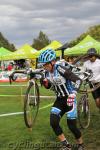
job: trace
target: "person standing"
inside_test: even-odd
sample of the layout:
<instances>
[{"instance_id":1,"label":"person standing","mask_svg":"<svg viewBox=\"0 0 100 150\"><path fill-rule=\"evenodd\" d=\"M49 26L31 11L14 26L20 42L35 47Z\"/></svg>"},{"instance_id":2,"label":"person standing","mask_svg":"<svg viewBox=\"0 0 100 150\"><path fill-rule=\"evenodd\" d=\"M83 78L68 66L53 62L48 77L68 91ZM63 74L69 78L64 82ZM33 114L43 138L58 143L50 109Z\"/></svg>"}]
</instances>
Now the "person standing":
<instances>
[{"instance_id":1,"label":"person standing","mask_svg":"<svg viewBox=\"0 0 100 150\"><path fill-rule=\"evenodd\" d=\"M87 55L88 55L86 63L85 61L83 67L85 70L91 70L93 74L93 76L90 80L90 88L92 88L99 83L100 83L100 62L99 55L97 55L97 52L95 48L90 48L89 50L88 48ZM100 111L100 86L98 89L92 92L93 97L95 101L97 108L99 108Z\"/></svg>"},{"instance_id":2,"label":"person standing","mask_svg":"<svg viewBox=\"0 0 100 150\"><path fill-rule=\"evenodd\" d=\"M8 67L7 65L7 71L12 71L13 68L12 63L9 63Z\"/></svg>"}]
</instances>

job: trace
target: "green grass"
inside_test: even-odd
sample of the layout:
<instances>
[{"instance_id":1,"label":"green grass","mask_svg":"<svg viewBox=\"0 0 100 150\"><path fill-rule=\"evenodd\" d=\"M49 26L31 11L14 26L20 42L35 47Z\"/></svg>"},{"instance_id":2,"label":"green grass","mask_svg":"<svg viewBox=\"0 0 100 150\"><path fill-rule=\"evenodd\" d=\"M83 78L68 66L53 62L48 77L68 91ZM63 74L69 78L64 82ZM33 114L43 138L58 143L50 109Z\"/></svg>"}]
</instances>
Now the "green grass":
<instances>
[{"instance_id":1,"label":"green grass","mask_svg":"<svg viewBox=\"0 0 100 150\"><path fill-rule=\"evenodd\" d=\"M41 148L39 149L44 149L48 150L49 149L48 145L54 145L58 143L57 137L56 137L49 124L50 107L49 107L38 111L39 112L36 123L32 131L29 131L26 127L24 123L23 115L19 115L4 117L0 117L0 150L29 150L33 149L37 150L40 144ZM100 114L97 109L94 102L90 94L91 104L91 112L92 116L91 117L91 121L90 125L88 129L82 130L82 133L85 145L87 150L100 150ZM21 94L21 87L0 87L0 94L3 95L18 95L20 96L9 97L10 96L5 97L5 96L0 97L0 114L15 112L22 112L23 110L23 98L19 95ZM72 144L76 142L72 134L69 130L66 124L66 116L64 116L61 121L61 125L65 134L67 138ZM53 102L55 100L51 99L44 99L46 100L41 100L40 107L40 108L49 104ZM53 95L53 92L48 91L41 87L40 91L41 95ZM22 92L24 95L26 87L23 87ZM25 84L27 83L23 83L21 84ZM20 86L20 83L16 83L19 84ZM50 149L53 150L53 148Z\"/></svg>"}]
</instances>

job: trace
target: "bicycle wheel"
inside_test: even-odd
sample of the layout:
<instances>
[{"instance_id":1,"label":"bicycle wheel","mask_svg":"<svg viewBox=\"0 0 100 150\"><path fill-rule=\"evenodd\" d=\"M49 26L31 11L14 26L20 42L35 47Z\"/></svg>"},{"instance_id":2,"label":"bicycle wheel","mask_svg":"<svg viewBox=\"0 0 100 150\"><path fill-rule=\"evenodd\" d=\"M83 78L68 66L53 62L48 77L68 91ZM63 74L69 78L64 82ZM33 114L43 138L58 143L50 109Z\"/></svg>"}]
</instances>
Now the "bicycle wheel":
<instances>
[{"instance_id":1,"label":"bicycle wheel","mask_svg":"<svg viewBox=\"0 0 100 150\"><path fill-rule=\"evenodd\" d=\"M82 126L80 127L84 129L88 128L88 127L90 123L90 111L88 98L88 94L86 93L82 95L78 103L78 117L79 125Z\"/></svg>"},{"instance_id":2,"label":"bicycle wheel","mask_svg":"<svg viewBox=\"0 0 100 150\"><path fill-rule=\"evenodd\" d=\"M39 88L36 82L34 80L34 84L33 82L30 82L29 87L27 89L24 101L24 119L25 123L28 128L32 128L34 124L38 113L39 107L40 98L39 95Z\"/></svg>"}]
</instances>

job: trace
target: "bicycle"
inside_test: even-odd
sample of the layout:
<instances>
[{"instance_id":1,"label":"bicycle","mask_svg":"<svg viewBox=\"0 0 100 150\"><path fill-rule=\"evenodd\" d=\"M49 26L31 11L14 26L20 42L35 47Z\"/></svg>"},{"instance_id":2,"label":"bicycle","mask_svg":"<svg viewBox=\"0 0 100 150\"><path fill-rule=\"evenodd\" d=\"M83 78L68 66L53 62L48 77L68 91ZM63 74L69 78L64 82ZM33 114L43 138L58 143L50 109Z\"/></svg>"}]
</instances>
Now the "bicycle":
<instances>
[{"instance_id":1,"label":"bicycle","mask_svg":"<svg viewBox=\"0 0 100 150\"><path fill-rule=\"evenodd\" d=\"M39 87L37 83L37 79L40 79L40 81L43 77L43 70L41 69L37 69L33 71L32 70L28 71L30 70L26 71L14 71L9 77L10 84L13 82L11 81L16 81L17 77L17 76L14 75L18 73L25 74L26 74L30 76L29 78L29 82L28 82L29 84L26 91L24 99L24 109L23 107L24 113L24 120L26 127L31 128L34 126L37 116L39 108L40 100L40 96Z\"/></svg>"},{"instance_id":2,"label":"bicycle","mask_svg":"<svg viewBox=\"0 0 100 150\"><path fill-rule=\"evenodd\" d=\"M78 113L78 120L79 124L82 129L85 129L89 127L91 117L90 106L89 101L90 103L89 96L89 92L90 94L93 90L94 91L100 87L100 83L99 83L91 89L88 89L86 84L88 83L84 83L84 88L82 91L80 88L79 92L83 95L79 98L78 103L78 107L77 105Z\"/></svg>"},{"instance_id":3,"label":"bicycle","mask_svg":"<svg viewBox=\"0 0 100 150\"><path fill-rule=\"evenodd\" d=\"M89 127L91 117L90 106L89 101L90 103L89 97L89 93L90 93L96 90L100 87L100 83L99 83L96 85L91 89L89 89L89 84L91 83L90 78L92 77L92 73L91 70L87 70L88 73L90 73L90 76L88 76L87 75L86 80L83 81L82 86L83 84L83 89L80 89L79 92L83 95L79 98L78 103L78 107L77 105L78 113L78 120L79 124L82 129L85 129ZM83 55L83 56L78 57L73 64L73 65L77 65L75 64L79 61L83 61L84 62L87 58L88 56L87 55ZM99 54L98 57L99 59Z\"/></svg>"},{"instance_id":4,"label":"bicycle","mask_svg":"<svg viewBox=\"0 0 100 150\"><path fill-rule=\"evenodd\" d=\"M38 112L40 99L39 92L39 88L37 84L35 74L39 74L42 76L39 78L43 78L43 73L42 75L40 71L36 72L34 71L29 73L30 75L29 85L26 92L24 102L24 117L25 123L28 128L32 128L33 124L34 125ZM78 104L77 108L78 106L78 120L81 127L82 128L84 129L88 127L90 123L90 109L88 97L88 93L94 91L92 90L96 90L99 86L100 88L100 84L94 87L94 88L90 90L89 91L87 86L85 86L89 83L89 79L91 78L91 72L85 71L87 72L81 72L81 69L75 66L76 65L72 65L68 63L66 64L71 68L74 73L80 76L81 76L80 78L83 78L82 81L83 79L83 86L84 88L79 91L82 95L79 100ZM17 72L14 73L26 73L21 71L22 72L17 71ZM12 80L14 81L13 77ZM63 59L62 61L64 61ZM83 77L82 76L85 76Z\"/></svg>"}]
</instances>

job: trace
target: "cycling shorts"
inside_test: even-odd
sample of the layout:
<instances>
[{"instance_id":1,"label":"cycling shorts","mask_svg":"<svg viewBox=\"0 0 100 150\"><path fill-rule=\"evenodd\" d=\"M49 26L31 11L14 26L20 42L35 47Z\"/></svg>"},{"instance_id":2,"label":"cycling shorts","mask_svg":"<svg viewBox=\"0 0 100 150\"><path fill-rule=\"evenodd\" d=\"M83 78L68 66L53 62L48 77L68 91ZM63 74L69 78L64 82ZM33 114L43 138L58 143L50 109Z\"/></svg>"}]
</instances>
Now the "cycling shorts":
<instances>
[{"instance_id":1,"label":"cycling shorts","mask_svg":"<svg viewBox=\"0 0 100 150\"><path fill-rule=\"evenodd\" d=\"M51 109L51 113L54 114L59 115L57 116L62 117L66 112L67 119L76 119L77 117L77 103L76 99L74 100L73 105L74 106L68 106L67 103L67 98L65 97L58 98L60 97L58 97L54 103Z\"/></svg>"},{"instance_id":2,"label":"cycling shorts","mask_svg":"<svg viewBox=\"0 0 100 150\"><path fill-rule=\"evenodd\" d=\"M100 97L100 86L98 89L92 92L92 93L94 100L95 100ZM91 85L93 84L90 84L90 88L92 88L99 83L94 83L96 84Z\"/></svg>"}]
</instances>

